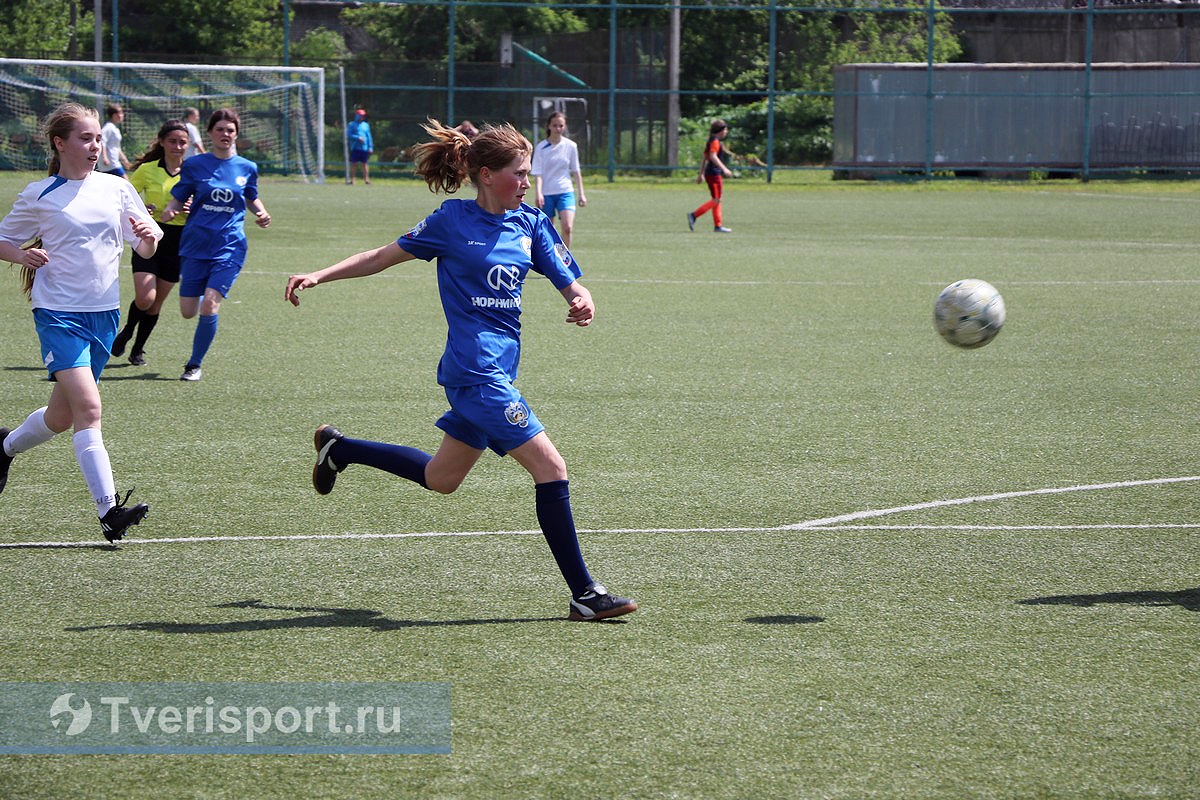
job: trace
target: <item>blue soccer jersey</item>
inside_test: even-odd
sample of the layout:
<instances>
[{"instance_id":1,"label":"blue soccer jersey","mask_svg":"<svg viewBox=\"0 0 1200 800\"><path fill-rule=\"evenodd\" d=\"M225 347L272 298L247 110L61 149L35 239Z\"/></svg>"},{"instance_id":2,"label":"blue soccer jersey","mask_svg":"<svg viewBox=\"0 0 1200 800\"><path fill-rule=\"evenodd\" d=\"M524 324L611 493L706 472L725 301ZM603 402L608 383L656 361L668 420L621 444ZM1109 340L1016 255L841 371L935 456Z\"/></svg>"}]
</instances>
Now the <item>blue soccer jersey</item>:
<instances>
[{"instance_id":1,"label":"blue soccer jersey","mask_svg":"<svg viewBox=\"0 0 1200 800\"><path fill-rule=\"evenodd\" d=\"M189 216L181 237L180 256L184 258L233 262L242 265L247 250L244 226L247 204L258 198L257 181L257 166L254 162L239 156L221 160L209 152L184 160L180 174L180 179L170 192L181 204L192 198Z\"/></svg>"},{"instance_id":2,"label":"blue soccer jersey","mask_svg":"<svg viewBox=\"0 0 1200 800\"><path fill-rule=\"evenodd\" d=\"M439 290L448 326L447 344L438 368L438 383L444 386L466 386L499 381L515 382L520 352L521 293L526 275L531 269L546 276L557 289L564 289L581 276L582 272L545 214L525 204L500 216L488 213L471 200L451 199L397 241L399 246L416 257L428 261L436 258Z\"/></svg>"}]
</instances>

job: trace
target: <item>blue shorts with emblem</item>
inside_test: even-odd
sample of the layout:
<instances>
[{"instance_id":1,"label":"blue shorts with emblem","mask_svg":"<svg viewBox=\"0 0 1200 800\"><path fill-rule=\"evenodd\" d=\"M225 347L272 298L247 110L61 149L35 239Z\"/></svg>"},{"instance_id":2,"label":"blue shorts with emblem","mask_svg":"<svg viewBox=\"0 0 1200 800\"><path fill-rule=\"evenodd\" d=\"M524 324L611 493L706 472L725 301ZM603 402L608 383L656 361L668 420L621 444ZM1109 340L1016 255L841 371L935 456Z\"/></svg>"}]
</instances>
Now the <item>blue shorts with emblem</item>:
<instances>
[{"instance_id":1,"label":"blue shorts with emblem","mask_svg":"<svg viewBox=\"0 0 1200 800\"><path fill-rule=\"evenodd\" d=\"M202 297L206 289L212 288L218 291L223 297L227 297L242 268L240 263L230 260L211 260L180 257L180 268L179 293L180 297Z\"/></svg>"},{"instance_id":2,"label":"blue shorts with emblem","mask_svg":"<svg viewBox=\"0 0 1200 800\"><path fill-rule=\"evenodd\" d=\"M557 212L562 211L576 212L576 199L573 190L565 193L544 195L544 204L541 210L550 218L554 218Z\"/></svg>"},{"instance_id":3,"label":"blue shorts with emblem","mask_svg":"<svg viewBox=\"0 0 1200 800\"><path fill-rule=\"evenodd\" d=\"M97 381L111 354L111 346L119 326L120 314L118 310L94 312L69 312L35 308L33 312L43 362L52 381L56 372L76 367L89 367Z\"/></svg>"},{"instance_id":4,"label":"blue shorts with emblem","mask_svg":"<svg viewBox=\"0 0 1200 800\"><path fill-rule=\"evenodd\" d=\"M511 383L497 382L459 387L444 387L451 408L434 424L449 436L479 450L490 448L501 456L525 443L545 429L531 410L525 400Z\"/></svg>"}]
</instances>

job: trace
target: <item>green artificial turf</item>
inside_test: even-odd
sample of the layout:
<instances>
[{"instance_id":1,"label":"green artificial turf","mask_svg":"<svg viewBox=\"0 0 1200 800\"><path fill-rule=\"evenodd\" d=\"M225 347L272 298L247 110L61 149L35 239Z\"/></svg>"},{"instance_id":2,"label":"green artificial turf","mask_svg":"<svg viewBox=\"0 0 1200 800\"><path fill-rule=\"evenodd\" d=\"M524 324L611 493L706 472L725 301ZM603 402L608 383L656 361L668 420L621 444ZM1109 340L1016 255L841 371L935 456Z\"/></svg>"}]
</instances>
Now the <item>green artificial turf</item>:
<instances>
[{"instance_id":1,"label":"green artificial turf","mask_svg":"<svg viewBox=\"0 0 1200 800\"><path fill-rule=\"evenodd\" d=\"M724 221L735 233L714 237L706 216L690 234L684 218L706 195L694 182L590 182L573 246L598 307L593 327L566 326L564 301L544 279L527 282L520 387L567 461L582 547L594 574L643 608L613 624L566 623L567 593L538 531L529 477L515 462L486 454L459 492L445 498L364 466L347 469L328 498L311 490L312 430L327 421L350 435L436 449L445 400L433 377L445 334L432 265L413 261L371 278L316 287L296 310L282 300L285 278L396 238L441 202L417 182L308 185L264 180L271 229L251 228L248 263L221 312L221 329L197 385L178 382L195 323L178 318L172 296L140 368L114 358L103 376L104 434L119 484L153 508L125 545L105 547L66 435L18 457L0 502L0 676L7 682L447 682L453 690L451 755L0 755L0 796L142 798L1191 798L1200 786L1200 514L1198 191L1192 183L896 184L728 182ZM0 295L0 424L13 427L49 396L31 319L13 272ZM932 301L946 283L983 277L1004 293L1009 322L996 340L978 351L954 350L932 331ZM0 172L0 195L9 199L34 176Z\"/></svg>"}]
</instances>

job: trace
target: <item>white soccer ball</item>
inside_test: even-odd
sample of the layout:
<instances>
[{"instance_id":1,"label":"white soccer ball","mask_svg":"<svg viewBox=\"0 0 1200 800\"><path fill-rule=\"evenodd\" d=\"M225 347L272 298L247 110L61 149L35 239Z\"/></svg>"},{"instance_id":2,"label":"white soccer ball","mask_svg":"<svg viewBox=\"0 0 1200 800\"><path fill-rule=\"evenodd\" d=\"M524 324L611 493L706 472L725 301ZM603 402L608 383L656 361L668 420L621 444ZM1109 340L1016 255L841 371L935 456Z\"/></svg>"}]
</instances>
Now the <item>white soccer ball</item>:
<instances>
[{"instance_id":1,"label":"white soccer ball","mask_svg":"<svg viewBox=\"0 0 1200 800\"><path fill-rule=\"evenodd\" d=\"M1006 308L1002 296L991 284L979 279L965 279L954 282L941 291L934 305L934 321L937 332L950 344L963 348L978 348L990 342L1000 331L1006 319Z\"/></svg>"}]
</instances>

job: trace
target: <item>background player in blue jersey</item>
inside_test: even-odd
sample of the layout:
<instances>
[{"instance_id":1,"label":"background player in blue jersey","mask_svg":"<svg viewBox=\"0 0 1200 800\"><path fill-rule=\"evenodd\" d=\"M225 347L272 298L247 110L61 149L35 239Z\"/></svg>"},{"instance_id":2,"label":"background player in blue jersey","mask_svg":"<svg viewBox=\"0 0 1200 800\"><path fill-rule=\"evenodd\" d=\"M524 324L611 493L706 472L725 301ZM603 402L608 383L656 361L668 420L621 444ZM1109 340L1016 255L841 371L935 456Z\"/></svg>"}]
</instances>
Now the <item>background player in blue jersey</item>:
<instances>
[{"instance_id":1,"label":"background player in blue jersey","mask_svg":"<svg viewBox=\"0 0 1200 800\"><path fill-rule=\"evenodd\" d=\"M31 301L42 360L54 385L47 405L32 412L16 429L0 428L0 491L4 490L13 457L45 442L72 426L76 459L95 504L104 536L111 542L122 538L129 526L139 524L149 509L146 504L127 505L129 493L120 499L101 431L102 404L98 384L120 319L119 268L125 241L144 259L152 256L162 233L131 184L124 178L95 171L102 149L101 128L95 110L70 102L52 111L42 128L50 145L49 177L28 184L0 224L0 259L20 264L25 290Z\"/></svg>"},{"instance_id":2,"label":"background player in blue jersey","mask_svg":"<svg viewBox=\"0 0 1200 800\"><path fill-rule=\"evenodd\" d=\"M210 151L184 160L179 181L171 190L172 198L162 216L163 222L169 222L179 213L190 197L189 217L180 240L180 309L184 318L189 319L200 313L193 341L193 350L180 378L185 381L198 381L201 377L201 364L217 333L219 310L243 266L247 250L244 222L247 207L254 213L256 224L263 228L270 226L271 218L258 196L257 164L236 154L235 148L240 125L238 114L230 109L219 109L210 116L207 128L211 139Z\"/></svg>"},{"instance_id":3,"label":"background player in blue jersey","mask_svg":"<svg viewBox=\"0 0 1200 800\"><path fill-rule=\"evenodd\" d=\"M354 180L355 165L360 165L364 183L370 184L369 167L369 160L374 148L372 134L365 109L360 107L355 110L353 120L347 124L346 135L349 151L349 164L348 183L353 184Z\"/></svg>"},{"instance_id":4,"label":"background player in blue jersey","mask_svg":"<svg viewBox=\"0 0 1200 800\"><path fill-rule=\"evenodd\" d=\"M635 601L612 595L590 576L581 554L569 500L566 464L515 384L520 351L521 290L530 269L546 276L568 302L566 322L584 327L594 320L594 304L589 291L578 280L582 272L545 215L522 202L529 189L531 144L511 126L487 127L474 139L432 120L424 127L433 139L417 146L416 169L433 191L454 192L469 179L478 192L475 200L450 199L397 241L352 256L317 272L289 277L284 298L299 306L299 292L325 282L371 275L411 259L436 260L439 290L448 325L447 345L438 367L438 381L444 388L451 407L436 423L445 435L434 456L414 448L349 438L330 425L321 425L314 435L318 453L312 481L318 493L330 494L338 473L355 463L385 470L444 495L456 490L487 448L512 456L533 476L538 522L571 592L569 620L599 620L636 611Z\"/></svg>"}]
</instances>

